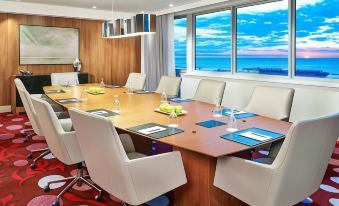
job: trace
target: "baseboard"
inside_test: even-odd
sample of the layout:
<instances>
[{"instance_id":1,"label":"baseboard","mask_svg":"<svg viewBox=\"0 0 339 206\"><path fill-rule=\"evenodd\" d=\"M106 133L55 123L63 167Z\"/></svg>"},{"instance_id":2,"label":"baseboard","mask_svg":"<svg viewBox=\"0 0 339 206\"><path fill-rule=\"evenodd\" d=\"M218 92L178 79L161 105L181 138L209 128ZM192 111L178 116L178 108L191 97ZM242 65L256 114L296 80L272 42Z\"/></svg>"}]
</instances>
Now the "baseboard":
<instances>
[{"instance_id":1,"label":"baseboard","mask_svg":"<svg viewBox=\"0 0 339 206\"><path fill-rule=\"evenodd\" d=\"M0 106L0 113L11 112L11 106L10 105L6 105L4 106Z\"/></svg>"}]
</instances>

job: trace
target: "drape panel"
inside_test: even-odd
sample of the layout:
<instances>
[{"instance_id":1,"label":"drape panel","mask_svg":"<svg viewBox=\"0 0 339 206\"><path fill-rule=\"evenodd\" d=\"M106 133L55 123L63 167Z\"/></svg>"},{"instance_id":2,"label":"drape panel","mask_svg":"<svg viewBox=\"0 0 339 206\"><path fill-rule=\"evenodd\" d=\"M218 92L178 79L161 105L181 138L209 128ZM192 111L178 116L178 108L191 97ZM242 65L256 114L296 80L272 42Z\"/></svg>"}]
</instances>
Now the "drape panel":
<instances>
[{"instance_id":1,"label":"drape panel","mask_svg":"<svg viewBox=\"0 0 339 206\"><path fill-rule=\"evenodd\" d=\"M144 71L147 76L146 85L146 89L153 91L157 88L161 76L168 75L175 75L174 60L174 14L168 14L167 15L157 16L157 29L155 34L149 35L145 35L143 41L144 65Z\"/></svg>"}]
</instances>

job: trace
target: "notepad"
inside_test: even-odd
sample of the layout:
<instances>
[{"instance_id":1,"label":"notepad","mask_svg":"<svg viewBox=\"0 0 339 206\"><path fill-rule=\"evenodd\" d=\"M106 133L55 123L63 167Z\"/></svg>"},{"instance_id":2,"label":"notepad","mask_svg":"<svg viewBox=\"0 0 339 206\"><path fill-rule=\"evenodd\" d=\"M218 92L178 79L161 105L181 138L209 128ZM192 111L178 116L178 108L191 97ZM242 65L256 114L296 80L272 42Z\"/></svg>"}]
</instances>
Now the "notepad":
<instances>
[{"instance_id":1,"label":"notepad","mask_svg":"<svg viewBox=\"0 0 339 206\"><path fill-rule=\"evenodd\" d=\"M260 134L252 132L247 132L243 133L239 134L239 135L249 138L260 141L266 141L272 138L272 137L265 135Z\"/></svg>"},{"instance_id":2,"label":"notepad","mask_svg":"<svg viewBox=\"0 0 339 206\"><path fill-rule=\"evenodd\" d=\"M168 98L168 101L175 102L176 103L180 103L190 102L194 101L190 99L176 98Z\"/></svg>"},{"instance_id":3,"label":"notepad","mask_svg":"<svg viewBox=\"0 0 339 206\"><path fill-rule=\"evenodd\" d=\"M69 98L67 99L57 99L56 101L62 104L71 103L80 103L81 101L81 100L74 98Z\"/></svg>"},{"instance_id":4,"label":"notepad","mask_svg":"<svg viewBox=\"0 0 339 206\"><path fill-rule=\"evenodd\" d=\"M45 92L49 94L60 93L65 93L65 91L63 90L48 90Z\"/></svg>"},{"instance_id":5,"label":"notepad","mask_svg":"<svg viewBox=\"0 0 339 206\"><path fill-rule=\"evenodd\" d=\"M163 131L167 130L168 129L163 127L157 126L153 126L155 127L152 127L144 129L137 131L143 134L147 135Z\"/></svg>"}]
</instances>

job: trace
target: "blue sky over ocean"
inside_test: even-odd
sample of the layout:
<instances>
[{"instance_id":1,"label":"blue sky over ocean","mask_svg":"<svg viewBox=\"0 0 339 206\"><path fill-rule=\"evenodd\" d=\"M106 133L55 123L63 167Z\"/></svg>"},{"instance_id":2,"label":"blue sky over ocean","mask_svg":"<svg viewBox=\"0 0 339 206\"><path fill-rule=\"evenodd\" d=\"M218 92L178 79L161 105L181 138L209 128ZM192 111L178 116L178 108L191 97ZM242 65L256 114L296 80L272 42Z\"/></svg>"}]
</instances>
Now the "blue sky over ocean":
<instances>
[{"instance_id":1,"label":"blue sky over ocean","mask_svg":"<svg viewBox=\"0 0 339 206\"><path fill-rule=\"evenodd\" d=\"M281 1L258 5L240 8L238 9L237 24L237 49L238 59L259 58L266 59L270 57L273 65L274 59L287 67L288 49L288 0ZM304 59L326 58L339 59L339 8L338 10L339 0L297 0L297 58ZM231 15L230 11L221 11L212 13L199 15L196 18L196 65L206 65L213 57L215 66L218 62L228 66L229 62L231 45ZM175 22L175 48L176 58L183 59L186 55L186 19L177 19ZM334 64L328 66L332 70L339 70L338 65L339 61L330 60ZM296 61L300 64L300 68L312 68L302 64L310 64L310 61Z\"/></svg>"}]
</instances>

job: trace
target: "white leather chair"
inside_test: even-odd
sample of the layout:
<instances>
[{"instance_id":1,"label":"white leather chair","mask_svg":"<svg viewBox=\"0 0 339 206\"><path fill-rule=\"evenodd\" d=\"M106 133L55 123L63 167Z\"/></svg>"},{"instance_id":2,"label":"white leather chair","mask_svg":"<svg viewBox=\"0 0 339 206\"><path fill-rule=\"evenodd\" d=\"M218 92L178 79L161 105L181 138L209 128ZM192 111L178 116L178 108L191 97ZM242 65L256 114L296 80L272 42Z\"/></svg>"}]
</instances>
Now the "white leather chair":
<instances>
[{"instance_id":1,"label":"white leather chair","mask_svg":"<svg viewBox=\"0 0 339 206\"><path fill-rule=\"evenodd\" d=\"M58 112L58 116L62 117L63 118L69 118L64 111L63 107L62 107L49 98L47 95L43 94L29 94L32 96L43 99L52 105L53 110L56 112ZM17 77L14 81L17 89L21 88L22 89L28 92L22 81L18 78ZM20 98L22 97L19 94Z\"/></svg>"},{"instance_id":2,"label":"white leather chair","mask_svg":"<svg viewBox=\"0 0 339 206\"><path fill-rule=\"evenodd\" d=\"M145 86L146 78L146 74L136 73L130 73L128 79L127 79L125 87L128 88L132 88L138 90L143 90Z\"/></svg>"},{"instance_id":3,"label":"white leather chair","mask_svg":"<svg viewBox=\"0 0 339 206\"><path fill-rule=\"evenodd\" d=\"M245 111L251 112L259 115L275 119L282 120L288 120L290 112L294 94L294 88L288 88L268 86L256 86L253 93L250 101L248 105L246 106Z\"/></svg>"},{"instance_id":4,"label":"white leather chair","mask_svg":"<svg viewBox=\"0 0 339 206\"><path fill-rule=\"evenodd\" d=\"M67 86L65 85L71 86L78 85L79 83L78 77L78 73L76 72L67 72L65 73L52 73L51 76L51 82L52 86Z\"/></svg>"},{"instance_id":5,"label":"white leather chair","mask_svg":"<svg viewBox=\"0 0 339 206\"><path fill-rule=\"evenodd\" d=\"M180 152L177 151L163 154L135 159L125 152L123 146L114 126L109 118L102 117L71 108L69 112L75 128L78 141L85 160L87 168L92 180L102 188L116 197L131 205L138 205L153 199L186 183L187 182Z\"/></svg>"},{"instance_id":6,"label":"white leather chair","mask_svg":"<svg viewBox=\"0 0 339 206\"><path fill-rule=\"evenodd\" d=\"M201 80L200 81L198 87L195 94L193 98L195 100L204 102L212 104L215 104L217 99L222 100L222 98L224 91L226 83L225 82L203 79Z\"/></svg>"},{"instance_id":7,"label":"white leather chair","mask_svg":"<svg viewBox=\"0 0 339 206\"><path fill-rule=\"evenodd\" d=\"M165 92L167 95L172 96L177 96L180 88L180 83L181 85L182 78L178 77L162 76L159 83L157 88L155 92L158 93L160 93Z\"/></svg>"},{"instance_id":8,"label":"white leather chair","mask_svg":"<svg viewBox=\"0 0 339 206\"><path fill-rule=\"evenodd\" d=\"M17 86L18 91L27 115L29 119L32 126L32 133L28 135L26 135L25 139L27 139L32 136L36 134L40 136L44 136L42 132L41 127L37 119L35 110L31 101L31 96L34 96L29 94L23 85L21 86L22 82L18 79L14 79L15 83ZM50 151L47 147L43 149L31 150L27 157L28 159L32 159L33 157L33 153L42 152L40 155L33 160L30 166L33 169L37 168L36 167L36 163L37 161L50 153ZM69 119L61 119L59 120L63 127L67 128L70 124L71 120ZM39 96L35 94L34 98L39 98Z\"/></svg>"},{"instance_id":9,"label":"white leather chair","mask_svg":"<svg viewBox=\"0 0 339 206\"><path fill-rule=\"evenodd\" d=\"M59 200L61 196L75 184L79 182L83 182L91 187L95 189L100 193L96 196L96 200L100 201L102 198L102 191L85 178L86 176L83 175L83 166L82 168L83 159L74 131L71 131L72 126L70 125L65 129L62 125L58 120L50 105L45 101L35 97L31 97L32 102L37 114L37 119L40 125L44 135L47 143L50 150L57 159L63 163L67 165L71 165L78 164L78 171L76 176L66 178L54 181L49 181L44 189L45 192L49 192L50 188L49 185L54 183L67 181L72 180L73 181L69 184L57 195L56 200L53 204L53 206L60 206Z\"/></svg>"},{"instance_id":10,"label":"white leather chair","mask_svg":"<svg viewBox=\"0 0 339 206\"><path fill-rule=\"evenodd\" d=\"M254 206L287 206L296 204L313 193L318 190L326 171L331 155L339 134L339 114L332 115L320 118L297 122L293 124L288 133L279 153L272 165L268 165L238 158L225 156L218 159L217 164L214 182L215 186L236 197L248 204Z\"/></svg>"}]
</instances>

